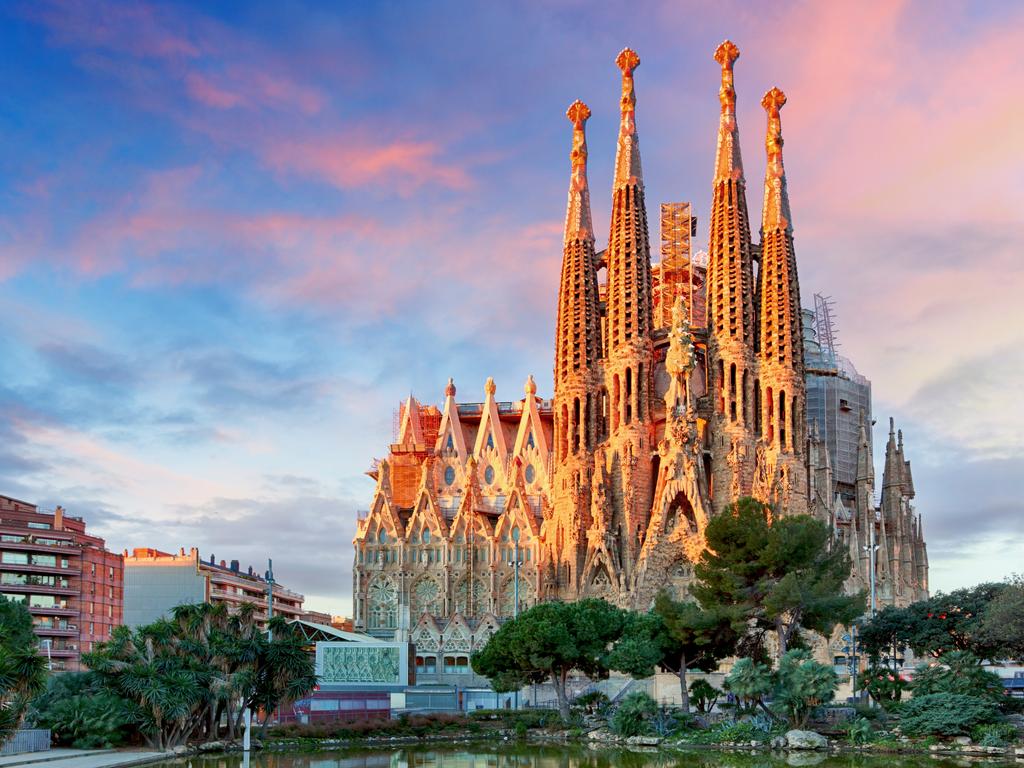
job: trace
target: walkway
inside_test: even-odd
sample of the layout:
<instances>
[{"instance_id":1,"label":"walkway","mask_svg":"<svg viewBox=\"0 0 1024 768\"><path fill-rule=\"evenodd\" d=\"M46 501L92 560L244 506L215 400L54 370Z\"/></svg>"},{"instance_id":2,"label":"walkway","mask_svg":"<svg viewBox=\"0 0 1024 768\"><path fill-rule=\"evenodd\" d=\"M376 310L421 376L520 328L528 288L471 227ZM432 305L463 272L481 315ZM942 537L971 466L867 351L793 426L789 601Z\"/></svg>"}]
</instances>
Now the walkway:
<instances>
[{"instance_id":1,"label":"walkway","mask_svg":"<svg viewBox=\"0 0 1024 768\"><path fill-rule=\"evenodd\" d=\"M161 753L153 751L86 750L66 749L52 749L47 751L4 756L0 758L0 768L122 768L174 757L169 753Z\"/></svg>"}]
</instances>

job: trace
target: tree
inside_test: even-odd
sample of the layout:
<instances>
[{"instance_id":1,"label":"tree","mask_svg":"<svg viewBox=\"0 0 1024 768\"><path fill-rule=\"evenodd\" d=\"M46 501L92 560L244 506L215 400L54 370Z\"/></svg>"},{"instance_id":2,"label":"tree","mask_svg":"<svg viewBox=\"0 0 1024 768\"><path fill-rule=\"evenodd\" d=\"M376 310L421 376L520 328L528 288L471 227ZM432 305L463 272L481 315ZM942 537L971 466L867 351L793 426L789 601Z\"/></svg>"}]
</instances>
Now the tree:
<instances>
[{"instance_id":1,"label":"tree","mask_svg":"<svg viewBox=\"0 0 1024 768\"><path fill-rule=\"evenodd\" d=\"M809 652L802 649L795 649L787 652L782 658L775 673L773 706L784 714L793 728L804 728L810 715L815 709L832 701L838 682L834 669L830 666L813 660Z\"/></svg>"},{"instance_id":2,"label":"tree","mask_svg":"<svg viewBox=\"0 0 1024 768\"><path fill-rule=\"evenodd\" d=\"M0 744L7 740L19 726L32 698L44 689L47 673L45 661L38 653L38 641L34 633L31 615L24 605L0 596Z\"/></svg>"},{"instance_id":3,"label":"tree","mask_svg":"<svg viewBox=\"0 0 1024 768\"><path fill-rule=\"evenodd\" d=\"M648 614L634 614L609 658L610 667L639 678L651 676L659 667L675 672L679 679L683 712L690 712L687 673L689 669L694 668L709 672L717 668L718 662L734 653L738 636L730 615L720 611L709 611L692 602L676 601L665 591L657 595L653 609Z\"/></svg>"},{"instance_id":4,"label":"tree","mask_svg":"<svg viewBox=\"0 0 1024 768\"><path fill-rule=\"evenodd\" d=\"M562 719L569 718L569 704L566 689L567 678L571 671L578 670L592 679L602 679L608 676L608 657L611 646L620 638L627 621L628 613L599 599L588 598L572 603L547 602L536 605L505 624L492 636L485 647L472 655L472 667L476 673L488 678L496 691L514 691L527 684L550 680L554 686Z\"/></svg>"},{"instance_id":5,"label":"tree","mask_svg":"<svg viewBox=\"0 0 1024 768\"><path fill-rule=\"evenodd\" d=\"M1024 659L1024 576L1015 575L1004 589L992 599L983 611L978 629L978 639L988 646L999 649L999 653L1019 661Z\"/></svg>"},{"instance_id":6,"label":"tree","mask_svg":"<svg viewBox=\"0 0 1024 768\"><path fill-rule=\"evenodd\" d=\"M764 701L765 697L771 695L774 685L772 671L767 665L748 657L744 657L737 660L724 682L725 688L737 698L737 713L743 709L744 705L749 709L759 706L771 715Z\"/></svg>"},{"instance_id":7,"label":"tree","mask_svg":"<svg viewBox=\"0 0 1024 768\"><path fill-rule=\"evenodd\" d=\"M814 709L831 701L838 684L834 670L830 666L814 661L809 652L803 649L794 649L787 652L780 660L776 671L750 658L739 659L726 679L726 688L736 696L740 704L746 704L749 709L757 705L774 718L785 717L793 728L803 728ZM764 702L768 697L773 701L770 707Z\"/></svg>"},{"instance_id":8,"label":"tree","mask_svg":"<svg viewBox=\"0 0 1024 768\"><path fill-rule=\"evenodd\" d=\"M700 678L691 683L689 691L691 700L694 702L698 712L702 714L707 714L712 711L722 692L709 683L706 679Z\"/></svg>"},{"instance_id":9,"label":"tree","mask_svg":"<svg viewBox=\"0 0 1024 768\"><path fill-rule=\"evenodd\" d=\"M117 747L127 742L135 732L135 726L138 720L136 708L130 703L104 689L98 676L92 672L68 672L49 677L45 691L33 700L25 721L34 727L50 729L54 744L81 749L89 749Z\"/></svg>"},{"instance_id":10,"label":"tree","mask_svg":"<svg viewBox=\"0 0 1024 768\"><path fill-rule=\"evenodd\" d=\"M837 624L848 624L864 611L865 594L846 595L842 588L850 573L850 560L844 549L831 547L832 538L827 524L807 515L773 515L770 506L745 496L710 521L706 529L707 546L695 568L697 580L691 591L705 609L731 612L751 622L756 634L775 633L780 659L798 638L799 629L810 629L827 636Z\"/></svg>"},{"instance_id":11,"label":"tree","mask_svg":"<svg viewBox=\"0 0 1024 768\"><path fill-rule=\"evenodd\" d=\"M948 652L956 650L969 651L981 659L997 658L1001 652L1001 641L988 639L982 628L987 609L1009 586L1001 583L983 583L972 587L955 590L947 594L941 592L927 600L912 603L906 610L913 629L908 644L918 654L939 657Z\"/></svg>"},{"instance_id":12,"label":"tree","mask_svg":"<svg viewBox=\"0 0 1024 768\"><path fill-rule=\"evenodd\" d=\"M878 703L885 709L889 709L900 702L903 692L908 686L897 671L888 667L873 665L866 669L859 675L857 680L859 690L865 691Z\"/></svg>"},{"instance_id":13,"label":"tree","mask_svg":"<svg viewBox=\"0 0 1024 768\"><path fill-rule=\"evenodd\" d=\"M910 644L915 635L916 619L908 609L888 605L859 627L858 644L861 650L866 653L876 667L883 654L887 654L891 664Z\"/></svg>"},{"instance_id":14,"label":"tree","mask_svg":"<svg viewBox=\"0 0 1024 768\"><path fill-rule=\"evenodd\" d=\"M135 704L144 736L153 747L164 750L186 742L197 733L216 739L220 718L224 715L230 740L238 733L245 709L263 709L268 716L279 703L308 694L315 687L314 660L304 651L301 637L284 620L272 621L273 640L255 623L254 605L243 605L237 613L229 613L224 605L199 604L176 607L170 620L162 620L133 631L123 626L115 629L110 640L83 658L88 666L96 672L104 689Z\"/></svg>"},{"instance_id":15,"label":"tree","mask_svg":"<svg viewBox=\"0 0 1024 768\"><path fill-rule=\"evenodd\" d=\"M968 695L989 701L997 705L1001 704L1005 698L1003 683L998 675L983 668L980 660L969 651L952 651L942 656L936 663L918 670L914 677L911 687L915 696L943 693Z\"/></svg>"}]
</instances>

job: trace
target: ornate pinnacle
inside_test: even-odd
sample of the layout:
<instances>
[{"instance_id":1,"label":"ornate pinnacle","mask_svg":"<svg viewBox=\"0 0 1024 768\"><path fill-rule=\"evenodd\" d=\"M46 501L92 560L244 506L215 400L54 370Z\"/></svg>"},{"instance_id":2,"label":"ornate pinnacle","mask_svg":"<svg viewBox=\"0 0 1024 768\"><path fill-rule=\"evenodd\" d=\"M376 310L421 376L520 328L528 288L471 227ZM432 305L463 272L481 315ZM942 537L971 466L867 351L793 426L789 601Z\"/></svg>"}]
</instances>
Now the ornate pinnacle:
<instances>
[{"instance_id":1,"label":"ornate pinnacle","mask_svg":"<svg viewBox=\"0 0 1024 768\"><path fill-rule=\"evenodd\" d=\"M721 66L721 84L719 94L721 106L721 112L714 182L718 183L725 180L742 180L743 173L737 125L735 113L736 97L733 66L740 54L737 45L726 39L715 49L714 58Z\"/></svg>"},{"instance_id":2,"label":"ornate pinnacle","mask_svg":"<svg viewBox=\"0 0 1024 768\"><path fill-rule=\"evenodd\" d=\"M635 111L636 99L633 72L640 63L640 59L636 52L629 48L624 48L616 58L616 63L622 73L621 118L616 161L614 188L630 184L642 184L642 172L640 162L638 139L635 121Z\"/></svg>"},{"instance_id":3,"label":"ornate pinnacle","mask_svg":"<svg viewBox=\"0 0 1024 768\"><path fill-rule=\"evenodd\" d=\"M447 384L445 389L445 393L446 397L454 397L456 393L456 388L454 384L453 378L450 377Z\"/></svg>"},{"instance_id":4,"label":"ornate pinnacle","mask_svg":"<svg viewBox=\"0 0 1024 768\"><path fill-rule=\"evenodd\" d=\"M537 388L536 383L531 373L528 377L524 386L524 391L527 396L531 396L536 394Z\"/></svg>"},{"instance_id":5,"label":"ornate pinnacle","mask_svg":"<svg viewBox=\"0 0 1024 768\"><path fill-rule=\"evenodd\" d=\"M791 216L783 160L782 148L784 143L782 137L780 111L787 100L785 93L776 86L763 95L761 103L767 114L766 150L767 156L762 231L791 229Z\"/></svg>"},{"instance_id":6,"label":"ornate pinnacle","mask_svg":"<svg viewBox=\"0 0 1024 768\"><path fill-rule=\"evenodd\" d=\"M736 97L733 80L733 66L740 54L738 47L729 40L725 40L719 45L714 54L714 58L722 67L722 79L720 91L720 99L724 113L727 108L731 112L735 110Z\"/></svg>"},{"instance_id":7,"label":"ornate pinnacle","mask_svg":"<svg viewBox=\"0 0 1024 768\"><path fill-rule=\"evenodd\" d=\"M585 134L585 124L591 115L589 107L580 100L576 100L569 107L566 114L573 125L573 141L571 153L571 176L568 197L565 236L566 243L576 240L593 240L593 235L587 174L587 163L588 153Z\"/></svg>"},{"instance_id":8,"label":"ornate pinnacle","mask_svg":"<svg viewBox=\"0 0 1024 768\"><path fill-rule=\"evenodd\" d=\"M487 395L492 396L496 393L496 385L494 381L493 377L488 377L485 383L485 391Z\"/></svg>"}]
</instances>

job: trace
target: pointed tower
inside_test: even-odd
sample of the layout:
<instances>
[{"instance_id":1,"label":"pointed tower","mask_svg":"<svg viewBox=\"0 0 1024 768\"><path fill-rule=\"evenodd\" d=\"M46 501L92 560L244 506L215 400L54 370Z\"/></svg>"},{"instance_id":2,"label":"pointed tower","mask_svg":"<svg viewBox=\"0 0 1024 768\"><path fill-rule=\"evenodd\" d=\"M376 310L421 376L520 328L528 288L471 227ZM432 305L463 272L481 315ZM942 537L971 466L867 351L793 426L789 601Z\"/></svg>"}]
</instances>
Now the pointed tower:
<instances>
[{"instance_id":1,"label":"pointed tower","mask_svg":"<svg viewBox=\"0 0 1024 768\"><path fill-rule=\"evenodd\" d=\"M764 95L761 103L767 114L766 152L767 159L761 232L759 339L758 366L764 424L762 436L766 451L781 474L789 479L787 514L807 513L805 472L806 436L802 434L806 410L802 324L797 267L793 244L793 232L783 159L780 111L787 98L779 88L773 88Z\"/></svg>"},{"instance_id":2,"label":"pointed tower","mask_svg":"<svg viewBox=\"0 0 1024 768\"><path fill-rule=\"evenodd\" d=\"M608 408L609 449L607 453L612 483L612 529L619 538L625 577L629 577L643 541L651 509L652 480L650 468L653 435L651 411L653 361L652 326L652 285L649 239L635 113L634 71L641 61L633 50L625 48L615 60L622 74L621 113L613 187L611 224L607 254L607 326L605 380L610 397Z\"/></svg>"},{"instance_id":3,"label":"pointed tower","mask_svg":"<svg viewBox=\"0 0 1024 768\"><path fill-rule=\"evenodd\" d=\"M713 404L711 425L712 481L712 503L716 513L740 496L751 493L754 471L754 444L761 427L760 410L761 406L755 356L756 320L754 301L753 257L736 114L736 94L733 82L733 64L739 56L739 49L728 39L716 49L714 58L721 66L720 117L710 219L707 286L707 309L710 394ZM772 402L778 399L772 391Z\"/></svg>"},{"instance_id":4,"label":"pointed tower","mask_svg":"<svg viewBox=\"0 0 1024 768\"><path fill-rule=\"evenodd\" d=\"M571 165L555 343L554 378L555 385L554 402L555 473L552 496L553 515L557 532L551 539L550 557L557 569L556 586L562 596L575 597L585 556L585 532L589 515L589 481L593 464L592 451L597 440L598 408L602 382L600 363L601 352L599 299L593 229L587 173L587 152L585 124L591 113L586 104L578 100L568 108L567 115L573 126Z\"/></svg>"}]
</instances>

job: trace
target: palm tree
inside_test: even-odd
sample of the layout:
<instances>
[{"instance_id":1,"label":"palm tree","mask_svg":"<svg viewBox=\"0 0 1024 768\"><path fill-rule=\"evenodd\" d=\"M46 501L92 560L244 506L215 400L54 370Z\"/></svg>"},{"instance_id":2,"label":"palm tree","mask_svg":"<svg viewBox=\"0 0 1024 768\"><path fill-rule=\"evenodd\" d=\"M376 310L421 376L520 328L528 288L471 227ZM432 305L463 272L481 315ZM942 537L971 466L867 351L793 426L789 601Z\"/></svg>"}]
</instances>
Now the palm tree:
<instances>
[{"instance_id":1,"label":"palm tree","mask_svg":"<svg viewBox=\"0 0 1024 768\"><path fill-rule=\"evenodd\" d=\"M38 641L33 631L32 618L25 606L0 596L0 744L7 740L19 726L30 701L45 688L47 671L45 662L38 652Z\"/></svg>"}]
</instances>

